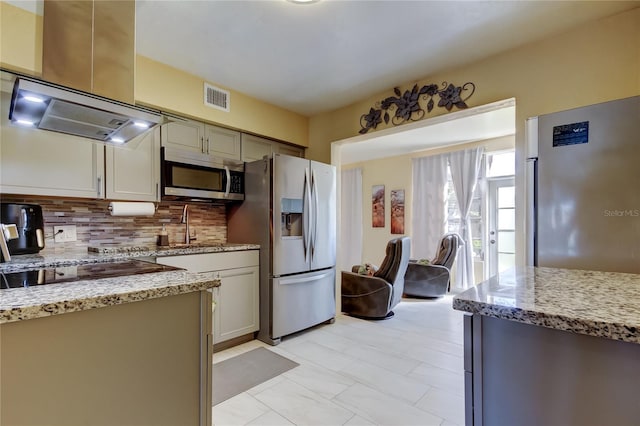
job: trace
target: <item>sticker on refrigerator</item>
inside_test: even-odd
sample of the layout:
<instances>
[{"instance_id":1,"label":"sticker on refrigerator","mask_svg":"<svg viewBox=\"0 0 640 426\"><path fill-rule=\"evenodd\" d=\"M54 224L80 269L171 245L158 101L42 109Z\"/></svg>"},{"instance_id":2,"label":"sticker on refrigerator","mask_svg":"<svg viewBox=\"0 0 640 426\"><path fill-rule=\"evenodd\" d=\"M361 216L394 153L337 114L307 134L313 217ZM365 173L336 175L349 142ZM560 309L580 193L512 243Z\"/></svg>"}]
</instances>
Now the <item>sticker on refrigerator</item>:
<instances>
[{"instance_id":1,"label":"sticker on refrigerator","mask_svg":"<svg viewBox=\"0 0 640 426\"><path fill-rule=\"evenodd\" d=\"M553 127L553 147L559 146L574 145L579 144L588 143L589 129L589 121L562 125Z\"/></svg>"}]
</instances>

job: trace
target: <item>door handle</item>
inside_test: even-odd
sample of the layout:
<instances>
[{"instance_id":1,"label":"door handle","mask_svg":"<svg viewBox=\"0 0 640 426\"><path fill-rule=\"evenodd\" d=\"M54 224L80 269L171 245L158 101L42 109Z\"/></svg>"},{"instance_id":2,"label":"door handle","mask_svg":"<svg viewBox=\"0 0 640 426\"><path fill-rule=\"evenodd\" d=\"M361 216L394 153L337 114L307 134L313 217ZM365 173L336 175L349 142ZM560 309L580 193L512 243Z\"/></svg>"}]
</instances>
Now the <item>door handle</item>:
<instances>
[{"instance_id":1,"label":"door handle","mask_svg":"<svg viewBox=\"0 0 640 426\"><path fill-rule=\"evenodd\" d=\"M308 261L307 257L309 252L310 241L311 209L311 198L309 180L309 169L305 168L303 195L305 206L303 206L303 244L305 252L305 261Z\"/></svg>"},{"instance_id":2,"label":"door handle","mask_svg":"<svg viewBox=\"0 0 640 426\"><path fill-rule=\"evenodd\" d=\"M328 274L330 273L323 273L325 274L310 276L312 277L296 278L280 279L279 284L282 285L286 285L303 283L315 281L325 278L330 275Z\"/></svg>"},{"instance_id":3,"label":"door handle","mask_svg":"<svg viewBox=\"0 0 640 426\"><path fill-rule=\"evenodd\" d=\"M314 204L313 209L314 215L313 230L313 234L311 238L311 253L312 259L315 252L315 248L317 236L317 231L318 209L318 196L317 191L315 171L312 171L312 175L311 177L312 181L311 188L311 193L313 198Z\"/></svg>"},{"instance_id":4,"label":"door handle","mask_svg":"<svg viewBox=\"0 0 640 426\"><path fill-rule=\"evenodd\" d=\"M226 188L224 197L227 198L228 198L230 191L231 184L230 171L228 166L224 166L225 171L226 175Z\"/></svg>"}]
</instances>

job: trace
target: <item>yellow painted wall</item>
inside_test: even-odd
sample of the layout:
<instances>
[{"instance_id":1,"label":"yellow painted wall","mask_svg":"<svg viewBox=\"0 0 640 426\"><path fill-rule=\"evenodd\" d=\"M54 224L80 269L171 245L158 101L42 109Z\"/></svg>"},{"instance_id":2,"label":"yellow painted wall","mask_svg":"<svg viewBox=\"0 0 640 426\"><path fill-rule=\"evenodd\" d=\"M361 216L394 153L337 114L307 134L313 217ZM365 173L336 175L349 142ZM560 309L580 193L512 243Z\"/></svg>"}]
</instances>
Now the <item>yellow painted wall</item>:
<instances>
[{"instance_id":1,"label":"yellow painted wall","mask_svg":"<svg viewBox=\"0 0 640 426\"><path fill-rule=\"evenodd\" d=\"M391 235L390 221L391 201L390 195L392 190L405 189L405 235L411 235L411 193L412 189L411 162L411 156L399 156L383 159L375 160L354 164L349 166L362 168L363 216L363 240L362 261L375 264L379 266L384 258L386 245L390 239L401 235ZM372 185L385 185L385 228L372 228Z\"/></svg>"},{"instance_id":2,"label":"yellow painted wall","mask_svg":"<svg viewBox=\"0 0 640 426\"><path fill-rule=\"evenodd\" d=\"M135 96L136 102L176 113L219 124L225 126L281 140L303 146L308 146L308 118L299 114L266 103L231 89L230 113L205 106L203 102L204 79L139 55L137 55ZM214 82L208 82L213 85L229 91L229 88L219 86Z\"/></svg>"},{"instance_id":3,"label":"yellow painted wall","mask_svg":"<svg viewBox=\"0 0 640 426\"><path fill-rule=\"evenodd\" d=\"M165 65L137 54L136 65L135 98L138 103L205 121L303 146L308 146L308 118L304 116L264 102L236 91L231 91L231 111L227 113L205 106L203 102L204 79ZM4 68L31 75L40 76L42 72L42 16L0 1L0 64ZM214 81L209 83L218 86Z\"/></svg>"},{"instance_id":4,"label":"yellow painted wall","mask_svg":"<svg viewBox=\"0 0 640 426\"><path fill-rule=\"evenodd\" d=\"M412 158L434 155L481 146L485 147L486 152L500 151L514 148L515 140L513 136L504 137L441 148L431 149L404 155L349 164L342 167L343 170L357 168L362 168L363 237L362 246L362 261L380 265L384 257L387 241L400 235L391 234L390 221L390 191L396 189L405 189L405 235L412 236L412 194L413 190L412 179ZM385 185L385 228L372 228L372 214L371 195L373 185Z\"/></svg>"},{"instance_id":5,"label":"yellow painted wall","mask_svg":"<svg viewBox=\"0 0 640 426\"><path fill-rule=\"evenodd\" d=\"M460 85L468 81L474 82L477 87L476 94L467 102L470 107L482 105L509 98L516 98L516 183L517 235L516 244L519 262L524 262L525 234L524 196L525 192L524 169L525 119L530 117L596 103L633 96L640 94L640 7L629 11L574 28L564 33L455 69L434 75L419 81L420 85L445 81ZM383 93L341 109L311 118L308 158L321 161L331 161L331 142L358 135L360 116L377 102L392 93L391 88ZM442 114L443 109L437 107L429 117ZM401 87L403 90L412 86L412 82Z\"/></svg>"},{"instance_id":6,"label":"yellow painted wall","mask_svg":"<svg viewBox=\"0 0 640 426\"><path fill-rule=\"evenodd\" d=\"M529 117L589 104L632 96L640 93L640 7L611 17L589 23L562 34L455 69L428 77L416 82L420 85L445 81L460 85L468 81L474 82L477 87L475 94L467 101L469 108L515 97L517 106L518 141L523 142L524 120ZM311 159L330 162L330 142L357 136L360 129L360 117L379 101L394 93L391 89L341 109L312 117L310 124L310 145L307 153ZM436 107L425 119L446 113L445 109ZM415 82L409 82L403 85L399 82L401 90L410 89ZM378 131L385 128L384 123L378 126Z\"/></svg>"},{"instance_id":7,"label":"yellow painted wall","mask_svg":"<svg viewBox=\"0 0 640 426\"><path fill-rule=\"evenodd\" d=\"M0 66L19 72L39 76L42 71L42 17L6 3L0 1Z\"/></svg>"}]
</instances>

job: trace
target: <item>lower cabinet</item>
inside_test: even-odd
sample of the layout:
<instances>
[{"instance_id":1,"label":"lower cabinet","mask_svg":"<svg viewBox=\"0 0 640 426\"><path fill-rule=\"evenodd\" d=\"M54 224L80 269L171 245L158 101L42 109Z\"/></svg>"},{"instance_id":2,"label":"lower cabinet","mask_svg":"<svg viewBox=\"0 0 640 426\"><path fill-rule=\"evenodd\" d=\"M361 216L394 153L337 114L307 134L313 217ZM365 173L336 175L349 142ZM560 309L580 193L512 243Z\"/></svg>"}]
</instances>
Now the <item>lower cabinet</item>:
<instances>
[{"instance_id":1,"label":"lower cabinet","mask_svg":"<svg viewBox=\"0 0 640 426\"><path fill-rule=\"evenodd\" d=\"M214 313L214 344L255 332L259 329L259 266L251 266L251 267L230 269L219 271L219 277L222 283L216 298L216 307Z\"/></svg>"},{"instance_id":2,"label":"lower cabinet","mask_svg":"<svg viewBox=\"0 0 640 426\"><path fill-rule=\"evenodd\" d=\"M0 424L30 426L55 425L73 426L94 425L186 425L211 426L212 404L211 389L212 371L212 353L207 335L211 334L210 293L202 291L151 299L35 319L0 324L0 358L2 362L2 391L0 397Z\"/></svg>"},{"instance_id":3,"label":"lower cabinet","mask_svg":"<svg viewBox=\"0 0 640 426\"><path fill-rule=\"evenodd\" d=\"M157 263L183 268L193 272L216 272L221 281L221 286L214 289L214 299L216 306L213 315L213 332L215 345L220 343L251 334L259 330L259 250L241 251L158 257Z\"/></svg>"}]
</instances>

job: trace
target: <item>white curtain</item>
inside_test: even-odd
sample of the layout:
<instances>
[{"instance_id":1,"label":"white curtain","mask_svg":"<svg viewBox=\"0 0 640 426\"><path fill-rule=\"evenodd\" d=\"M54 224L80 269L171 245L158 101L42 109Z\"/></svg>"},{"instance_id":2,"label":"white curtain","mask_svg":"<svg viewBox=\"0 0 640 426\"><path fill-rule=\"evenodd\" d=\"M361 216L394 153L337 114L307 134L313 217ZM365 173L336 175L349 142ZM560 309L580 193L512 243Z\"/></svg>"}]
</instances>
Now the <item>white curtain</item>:
<instances>
[{"instance_id":1,"label":"white curtain","mask_svg":"<svg viewBox=\"0 0 640 426\"><path fill-rule=\"evenodd\" d=\"M452 180L461 216L459 233L464 242L464 246L459 249L456 260L457 267L455 276L456 278L455 287L462 289L468 288L474 285L473 257L472 242L472 232L469 217L470 208L480 171L482 156L484 148L480 147L478 148L456 151L449 154L449 162Z\"/></svg>"},{"instance_id":2,"label":"white curtain","mask_svg":"<svg viewBox=\"0 0 640 426\"><path fill-rule=\"evenodd\" d=\"M350 271L352 266L362 262L362 237L363 222L362 211L363 204L362 185L362 169L356 168L341 171L341 201L339 249L340 256L338 266L342 270Z\"/></svg>"},{"instance_id":3,"label":"white curtain","mask_svg":"<svg viewBox=\"0 0 640 426\"><path fill-rule=\"evenodd\" d=\"M434 259L440 241L446 229L446 213L445 192L447 177L446 172L447 158L444 154L426 157L414 158L412 162L413 174L412 181L413 191L412 222L412 234L411 238L412 246L411 257L415 259Z\"/></svg>"}]
</instances>

